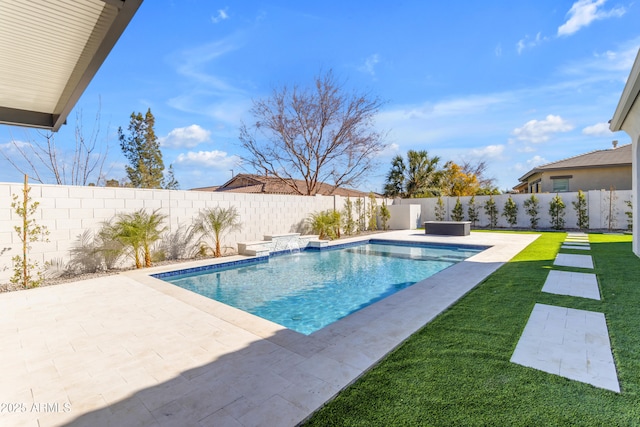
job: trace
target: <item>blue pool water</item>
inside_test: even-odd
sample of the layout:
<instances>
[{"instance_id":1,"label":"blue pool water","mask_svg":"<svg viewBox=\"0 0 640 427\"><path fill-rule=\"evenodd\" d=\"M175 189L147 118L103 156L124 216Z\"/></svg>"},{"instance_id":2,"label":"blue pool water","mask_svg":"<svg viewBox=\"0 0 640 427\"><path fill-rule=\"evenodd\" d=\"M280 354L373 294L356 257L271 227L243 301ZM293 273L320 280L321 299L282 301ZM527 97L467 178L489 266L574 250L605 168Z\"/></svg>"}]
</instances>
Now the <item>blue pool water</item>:
<instances>
[{"instance_id":1,"label":"blue pool water","mask_svg":"<svg viewBox=\"0 0 640 427\"><path fill-rule=\"evenodd\" d=\"M477 253L486 248L369 243L335 250L305 251L293 254L271 257L241 266L215 267L207 271L181 274L159 275L165 281L269 320L304 334L310 334L352 313L403 289Z\"/></svg>"}]
</instances>

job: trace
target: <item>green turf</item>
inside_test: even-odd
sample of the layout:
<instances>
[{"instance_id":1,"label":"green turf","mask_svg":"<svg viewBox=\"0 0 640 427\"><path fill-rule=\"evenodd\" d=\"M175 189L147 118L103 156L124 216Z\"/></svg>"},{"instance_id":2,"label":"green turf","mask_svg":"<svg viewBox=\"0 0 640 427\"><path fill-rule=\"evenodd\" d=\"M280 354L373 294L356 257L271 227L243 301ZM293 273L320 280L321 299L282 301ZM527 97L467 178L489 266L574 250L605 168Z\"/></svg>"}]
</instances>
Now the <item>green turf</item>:
<instances>
[{"instance_id":1,"label":"green turf","mask_svg":"<svg viewBox=\"0 0 640 427\"><path fill-rule=\"evenodd\" d=\"M417 333L308 420L308 426L426 426L430 425L499 426L523 426L570 425L589 426L640 425L640 261L631 251L631 237L591 234L591 249L603 299L599 301L542 293L541 289L566 233L549 232L542 236L458 302ZM535 303L541 303L605 313L622 392L619 394L515 364L509 361Z\"/></svg>"}]
</instances>

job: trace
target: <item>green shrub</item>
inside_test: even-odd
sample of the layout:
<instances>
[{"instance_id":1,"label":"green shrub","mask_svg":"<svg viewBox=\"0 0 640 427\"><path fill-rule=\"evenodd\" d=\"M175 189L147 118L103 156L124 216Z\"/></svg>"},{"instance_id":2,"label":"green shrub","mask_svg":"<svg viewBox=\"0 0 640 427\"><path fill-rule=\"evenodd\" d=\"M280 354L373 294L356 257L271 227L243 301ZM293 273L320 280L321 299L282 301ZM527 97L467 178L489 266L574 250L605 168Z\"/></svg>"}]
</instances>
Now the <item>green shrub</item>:
<instances>
[{"instance_id":1,"label":"green shrub","mask_svg":"<svg viewBox=\"0 0 640 427\"><path fill-rule=\"evenodd\" d=\"M562 230L565 225L565 221L564 217L565 213L565 205L561 197L557 192L556 194L550 202L549 213L551 220L551 224L553 229L558 230Z\"/></svg>"},{"instance_id":2,"label":"green shrub","mask_svg":"<svg viewBox=\"0 0 640 427\"><path fill-rule=\"evenodd\" d=\"M517 223L518 206L510 195L505 203L502 215L506 218L508 224L511 227L515 226Z\"/></svg>"},{"instance_id":3,"label":"green shrub","mask_svg":"<svg viewBox=\"0 0 640 427\"><path fill-rule=\"evenodd\" d=\"M525 200L524 205L525 211L530 219L530 226L532 229L536 229L538 225L539 219L538 214L539 216L539 200L533 193L529 199Z\"/></svg>"}]
</instances>

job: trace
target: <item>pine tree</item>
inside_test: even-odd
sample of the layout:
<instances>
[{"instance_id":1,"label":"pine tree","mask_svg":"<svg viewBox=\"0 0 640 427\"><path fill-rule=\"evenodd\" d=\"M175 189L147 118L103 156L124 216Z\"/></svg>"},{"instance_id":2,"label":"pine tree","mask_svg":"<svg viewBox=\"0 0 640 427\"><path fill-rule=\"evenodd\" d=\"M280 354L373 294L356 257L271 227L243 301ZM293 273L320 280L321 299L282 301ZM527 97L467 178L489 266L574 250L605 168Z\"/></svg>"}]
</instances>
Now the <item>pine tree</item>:
<instances>
[{"instance_id":1,"label":"pine tree","mask_svg":"<svg viewBox=\"0 0 640 427\"><path fill-rule=\"evenodd\" d=\"M129 163L125 168L129 180L132 186L136 188L163 188L163 179L164 165L158 141L154 131L155 119L149 108L147 112L143 117L142 113L132 113L130 117L129 132L129 136L125 135L121 127L118 130L119 139L122 151Z\"/></svg>"},{"instance_id":2,"label":"pine tree","mask_svg":"<svg viewBox=\"0 0 640 427\"><path fill-rule=\"evenodd\" d=\"M526 212L530 219L530 225L532 229L536 229L538 224L539 218L538 216L539 212L539 200L533 193L530 198L524 201L525 212Z\"/></svg>"},{"instance_id":3,"label":"pine tree","mask_svg":"<svg viewBox=\"0 0 640 427\"><path fill-rule=\"evenodd\" d=\"M560 195L557 193L550 202L549 213L551 218L551 222L552 228L556 230L560 230L564 228L565 224L564 216L565 214L565 205Z\"/></svg>"},{"instance_id":4,"label":"pine tree","mask_svg":"<svg viewBox=\"0 0 640 427\"><path fill-rule=\"evenodd\" d=\"M504 206L502 215L505 217L510 227L516 226L517 222L518 206L512 198L513 197L509 196Z\"/></svg>"},{"instance_id":5,"label":"pine tree","mask_svg":"<svg viewBox=\"0 0 640 427\"><path fill-rule=\"evenodd\" d=\"M452 211L452 219L455 221L463 221L464 217L464 214L462 205L459 197L458 196L455 206Z\"/></svg>"},{"instance_id":6,"label":"pine tree","mask_svg":"<svg viewBox=\"0 0 640 427\"><path fill-rule=\"evenodd\" d=\"M435 216L437 221L444 221L446 213L444 204L443 199L439 196L436 203L435 210Z\"/></svg>"},{"instance_id":7,"label":"pine tree","mask_svg":"<svg viewBox=\"0 0 640 427\"><path fill-rule=\"evenodd\" d=\"M173 166L171 163L165 177L163 181L163 185L162 188L172 190L178 190L179 188L179 184L174 174Z\"/></svg>"},{"instance_id":8,"label":"pine tree","mask_svg":"<svg viewBox=\"0 0 640 427\"><path fill-rule=\"evenodd\" d=\"M467 213L468 215L468 220L472 222L472 226L475 227L476 223L479 219L479 207L476 205L475 200L475 196L472 196L469 202L468 207Z\"/></svg>"},{"instance_id":9,"label":"pine tree","mask_svg":"<svg viewBox=\"0 0 640 427\"><path fill-rule=\"evenodd\" d=\"M572 204L576 212L577 216L577 222L576 224L580 230L589 229L589 221L586 196L582 190L578 190L577 200L572 202Z\"/></svg>"},{"instance_id":10,"label":"pine tree","mask_svg":"<svg viewBox=\"0 0 640 427\"><path fill-rule=\"evenodd\" d=\"M485 203L484 207L485 213L489 219L489 226L492 230L497 227L499 212L495 202L492 195Z\"/></svg>"}]
</instances>

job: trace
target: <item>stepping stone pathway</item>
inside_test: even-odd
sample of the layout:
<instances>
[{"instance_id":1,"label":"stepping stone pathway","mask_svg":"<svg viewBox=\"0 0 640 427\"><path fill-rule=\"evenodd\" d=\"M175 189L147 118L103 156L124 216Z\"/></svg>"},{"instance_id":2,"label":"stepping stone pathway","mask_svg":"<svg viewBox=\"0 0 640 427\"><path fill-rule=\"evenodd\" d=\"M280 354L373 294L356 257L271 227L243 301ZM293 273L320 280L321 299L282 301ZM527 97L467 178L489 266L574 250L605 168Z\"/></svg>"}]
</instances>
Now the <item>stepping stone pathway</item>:
<instances>
[{"instance_id":1,"label":"stepping stone pathway","mask_svg":"<svg viewBox=\"0 0 640 427\"><path fill-rule=\"evenodd\" d=\"M569 254L562 254L558 253L554 262L554 265L561 266L581 268L589 269L593 269L593 263L591 255Z\"/></svg>"},{"instance_id":2,"label":"stepping stone pathway","mask_svg":"<svg viewBox=\"0 0 640 427\"><path fill-rule=\"evenodd\" d=\"M551 270L542 289L543 292L580 297L601 300L600 296L596 275L591 273L583 273Z\"/></svg>"},{"instance_id":3,"label":"stepping stone pathway","mask_svg":"<svg viewBox=\"0 0 640 427\"><path fill-rule=\"evenodd\" d=\"M609 336L604 314L542 304L536 304L511 359L511 362L593 385L594 386L620 393L619 384L610 346Z\"/></svg>"},{"instance_id":4,"label":"stepping stone pathway","mask_svg":"<svg viewBox=\"0 0 640 427\"><path fill-rule=\"evenodd\" d=\"M536 304L511 358L511 362L592 385L619 393L620 389L612 353L604 314L600 313L542 304ZM601 300L596 274L551 270L542 288L543 292ZM558 266L593 269L593 261L590 255L558 253L553 265ZM561 249L590 250L588 236L583 233L569 233Z\"/></svg>"},{"instance_id":5,"label":"stepping stone pathway","mask_svg":"<svg viewBox=\"0 0 640 427\"><path fill-rule=\"evenodd\" d=\"M561 249L584 250L590 250L590 246L587 244L565 243L567 244L562 244Z\"/></svg>"}]
</instances>

